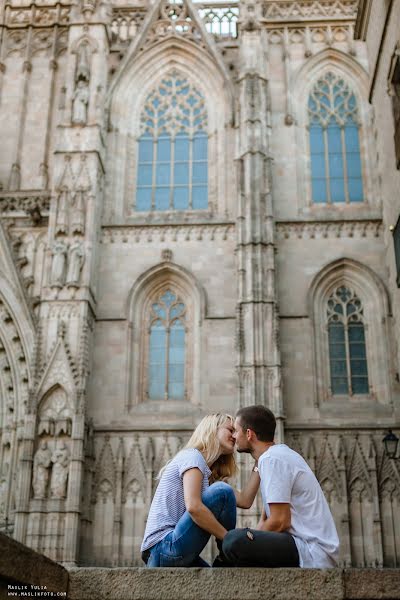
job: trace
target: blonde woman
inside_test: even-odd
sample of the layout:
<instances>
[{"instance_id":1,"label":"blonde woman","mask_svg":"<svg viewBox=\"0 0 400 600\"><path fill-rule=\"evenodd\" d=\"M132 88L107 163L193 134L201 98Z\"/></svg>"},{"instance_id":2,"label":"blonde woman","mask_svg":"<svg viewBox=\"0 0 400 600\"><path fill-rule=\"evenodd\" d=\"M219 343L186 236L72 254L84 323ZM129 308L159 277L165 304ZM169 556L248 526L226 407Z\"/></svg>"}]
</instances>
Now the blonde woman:
<instances>
[{"instance_id":1,"label":"blonde woman","mask_svg":"<svg viewBox=\"0 0 400 600\"><path fill-rule=\"evenodd\" d=\"M225 480L235 476L236 466L234 456L233 419L230 415L217 413L204 417L193 433L185 448L176 455L163 469L159 483L151 505L141 549L144 562L150 567L178 567L209 566L199 555L206 545L211 535L215 535L219 548L228 531L236 527L236 507L249 508L252 504L259 486L259 475L254 470L244 492L235 491Z\"/></svg>"}]
</instances>

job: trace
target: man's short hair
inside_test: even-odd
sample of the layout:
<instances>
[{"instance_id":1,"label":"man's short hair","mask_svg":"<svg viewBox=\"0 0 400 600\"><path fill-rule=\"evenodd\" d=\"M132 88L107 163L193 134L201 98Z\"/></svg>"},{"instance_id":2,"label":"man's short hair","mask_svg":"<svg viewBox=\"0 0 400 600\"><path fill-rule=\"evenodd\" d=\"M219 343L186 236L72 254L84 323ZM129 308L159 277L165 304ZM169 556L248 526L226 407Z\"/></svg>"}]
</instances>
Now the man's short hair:
<instances>
[{"instance_id":1,"label":"man's short hair","mask_svg":"<svg viewBox=\"0 0 400 600\"><path fill-rule=\"evenodd\" d=\"M276 420L274 415L271 410L262 405L254 405L252 406L244 407L238 410L235 416L240 419L240 423L244 431L250 429L255 432L259 441L268 442L273 441L276 427Z\"/></svg>"}]
</instances>

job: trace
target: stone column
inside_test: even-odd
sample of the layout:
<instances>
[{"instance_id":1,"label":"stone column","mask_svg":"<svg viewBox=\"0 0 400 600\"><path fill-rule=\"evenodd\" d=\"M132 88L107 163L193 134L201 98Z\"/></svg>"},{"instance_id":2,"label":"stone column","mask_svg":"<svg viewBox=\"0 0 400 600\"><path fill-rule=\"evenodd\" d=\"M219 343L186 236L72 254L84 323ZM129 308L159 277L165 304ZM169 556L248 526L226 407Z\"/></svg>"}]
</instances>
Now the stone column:
<instances>
[{"instance_id":1,"label":"stone column","mask_svg":"<svg viewBox=\"0 0 400 600\"><path fill-rule=\"evenodd\" d=\"M271 408L277 419L277 439L283 440L283 412L281 388L281 370L278 337L279 333L277 300L275 286L275 257L274 222L271 171L271 159L269 144L270 134L267 61L265 35L260 23L262 5L246 1L242 3L240 30L240 54L241 64L239 78L240 94L239 159L238 163L240 188L238 219L238 243L237 247L239 288L238 293L237 320L238 371L240 387L240 406L251 404L262 404Z\"/></svg>"}]
</instances>

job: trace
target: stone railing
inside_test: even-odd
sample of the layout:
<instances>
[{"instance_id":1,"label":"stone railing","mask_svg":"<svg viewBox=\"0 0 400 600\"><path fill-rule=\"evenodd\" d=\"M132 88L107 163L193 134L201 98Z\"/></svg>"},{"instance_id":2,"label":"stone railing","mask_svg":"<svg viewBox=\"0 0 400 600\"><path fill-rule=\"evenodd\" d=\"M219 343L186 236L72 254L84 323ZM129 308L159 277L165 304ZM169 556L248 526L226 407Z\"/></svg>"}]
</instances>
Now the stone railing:
<instances>
[{"instance_id":1,"label":"stone railing","mask_svg":"<svg viewBox=\"0 0 400 600\"><path fill-rule=\"evenodd\" d=\"M205 2L196 2L195 6L204 22L208 32L214 35L217 40L224 40L237 38L237 22L239 15L238 1L222 2ZM117 7L113 9L111 25L112 46L114 50L127 45L136 35L146 15L146 8L142 6L130 6L128 7Z\"/></svg>"},{"instance_id":2,"label":"stone railing","mask_svg":"<svg viewBox=\"0 0 400 600\"><path fill-rule=\"evenodd\" d=\"M279 21L301 21L324 20L328 19L343 20L355 19L357 14L358 0L281 0L269 1L264 0L262 10L262 15L265 20L274 22Z\"/></svg>"}]
</instances>

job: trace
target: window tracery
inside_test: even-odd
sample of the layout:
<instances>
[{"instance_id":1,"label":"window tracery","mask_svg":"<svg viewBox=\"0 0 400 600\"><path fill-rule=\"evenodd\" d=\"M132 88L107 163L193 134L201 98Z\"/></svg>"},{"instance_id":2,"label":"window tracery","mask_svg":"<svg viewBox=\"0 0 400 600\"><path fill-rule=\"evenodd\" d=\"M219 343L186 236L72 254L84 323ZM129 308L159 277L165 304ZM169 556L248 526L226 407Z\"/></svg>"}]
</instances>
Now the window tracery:
<instances>
[{"instance_id":1,"label":"window tracery","mask_svg":"<svg viewBox=\"0 0 400 600\"><path fill-rule=\"evenodd\" d=\"M206 209L208 204L208 155L207 112L203 95L184 75L173 69L161 81L157 88L153 89L147 97L140 118L140 137L138 141L138 162L136 196L136 211Z\"/></svg>"},{"instance_id":2,"label":"window tracery","mask_svg":"<svg viewBox=\"0 0 400 600\"><path fill-rule=\"evenodd\" d=\"M365 339L363 307L361 301L352 289L346 286L339 286L331 295L327 303L328 338L331 390L333 395L350 394L369 394L369 389L367 361Z\"/></svg>"},{"instance_id":3,"label":"window tracery","mask_svg":"<svg viewBox=\"0 0 400 600\"><path fill-rule=\"evenodd\" d=\"M359 134L360 122L356 96L344 79L332 72L328 72L318 80L310 93L308 101L309 135L311 162L312 197L313 203L335 203L339 202L348 203L363 201L363 189Z\"/></svg>"}]
</instances>

